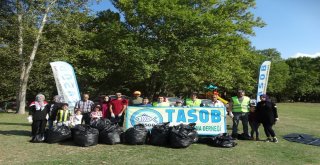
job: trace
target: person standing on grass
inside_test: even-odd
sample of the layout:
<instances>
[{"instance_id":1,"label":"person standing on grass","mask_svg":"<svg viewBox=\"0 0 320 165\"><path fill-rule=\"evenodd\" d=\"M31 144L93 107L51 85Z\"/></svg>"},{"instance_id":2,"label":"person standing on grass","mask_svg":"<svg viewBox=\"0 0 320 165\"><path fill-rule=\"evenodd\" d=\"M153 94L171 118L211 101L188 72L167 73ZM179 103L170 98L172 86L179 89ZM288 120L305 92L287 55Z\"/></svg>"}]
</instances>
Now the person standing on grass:
<instances>
[{"instance_id":1,"label":"person standing on grass","mask_svg":"<svg viewBox=\"0 0 320 165\"><path fill-rule=\"evenodd\" d=\"M273 142L278 143L278 138L277 140L276 135L272 127L275 123L275 122L279 120L277 112L277 108L275 104L271 102L266 94L262 94L261 96L260 94L260 103L259 101L256 108L257 118L259 122L261 122L264 128L265 133L267 137L266 142ZM272 140L271 138L272 136Z\"/></svg>"},{"instance_id":2,"label":"person standing on grass","mask_svg":"<svg viewBox=\"0 0 320 165\"><path fill-rule=\"evenodd\" d=\"M110 112L109 110L110 100L109 96L104 95L103 94L102 99L100 102L101 109L102 113L102 117L103 119L110 118Z\"/></svg>"},{"instance_id":3,"label":"person standing on grass","mask_svg":"<svg viewBox=\"0 0 320 165\"><path fill-rule=\"evenodd\" d=\"M83 116L82 120L86 123L85 124L89 125L90 123L90 114L92 107L93 109L94 103L94 102L90 100L89 99L89 94L85 93L84 95L83 93L83 97L82 100L78 101L75 105L74 110L80 110Z\"/></svg>"},{"instance_id":4,"label":"person standing on grass","mask_svg":"<svg viewBox=\"0 0 320 165\"><path fill-rule=\"evenodd\" d=\"M49 129L52 129L53 127L53 122L55 121L57 114L58 110L62 107L63 97L63 96L56 95L55 97L54 95L52 102L48 104L47 104L45 108L48 109L49 109L49 114L48 125Z\"/></svg>"},{"instance_id":5,"label":"person standing on grass","mask_svg":"<svg viewBox=\"0 0 320 165\"><path fill-rule=\"evenodd\" d=\"M248 125L248 116L249 112L250 98L246 96L244 90L239 89L237 92L237 96L232 97L229 103L229 107L228 113L229 111L229 115L233 120L232 133L232 137L234 138L238 138L238 129L239 121L241 120L243 127L244 135L245 137L243 138L249 138Z\"/></svg>"},{"instance_id":6,"label":"person standing on grass","mask_svg":"<svg viewBox=\"0 0 320 165\"><path fill-rule=\"evenodd\" d=\"M191 97L186 99L185 104L185 106L190 107L198 107L202 106L201 101L202 100L198 99L198 94L195 92L194 91L191 95Z\"/></svg>"},{"instance_id":7,"label":"person standing on grass","mask_svg":"<svg viewBox=\"0 0 320 165\"><path fill-rule=\"evenodd\" d=\"M42 94L37 94L35 99L36 100L32 102L29 107L29 114L28 121L31 122L32 122L32 140L31 138L30 142L40 142L44 140L44 136L46 124L47 122L49 110L48 108L45 108L47 104L47 103L45 100L45 96Z\"/></svg>"},{"instance_id":8,"label":"person standing on grass","mask_svg":"<svg viewBox=\"0 0 320 165\"><path fill-rule=\"evenodd\" d=\"M122 94L119 92L117 93L116 94L116 99L112 100L109 108L111 116L110 120L113 121L114 121L119 124L120 128L121 127L123 126L125 111L127 107L128 103L128 101L126 99L122 98Z\"/></svg>"},{"instance_id":9,"label":"person standing on grass","mask_svg":"<svg viewBox=\"0 0 320 165\"><path fill-rule=\"evenodd\" d=\"M259 136L259 128L260 124L257 119L256 106L256 100L252 100L254 99L250 100L250 110L248 120L249 118L249 124L251 128L251 130L250 135L252 140L260 141ZM255 133L255 138L254 136Z\"/></svg>"}]
</instances>

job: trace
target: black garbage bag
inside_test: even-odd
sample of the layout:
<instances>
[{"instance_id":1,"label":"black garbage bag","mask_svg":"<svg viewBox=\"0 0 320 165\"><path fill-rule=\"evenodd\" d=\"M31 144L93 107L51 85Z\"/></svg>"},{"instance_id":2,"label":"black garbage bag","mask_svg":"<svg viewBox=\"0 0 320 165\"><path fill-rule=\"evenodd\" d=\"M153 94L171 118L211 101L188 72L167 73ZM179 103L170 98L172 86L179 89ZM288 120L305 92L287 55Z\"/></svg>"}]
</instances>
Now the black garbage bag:
<instances>
[{"instance_id":1,"label":"black garbage bag","mask_svg":"<svg viewBox=\"0 0 320 165\"><path fill-rule=\"evenodd\" d=\"M97 130L101 131L106 127L111 124L111 121L107 119L100 119L91 123L90 124L91 127L94 128L99 129Z\"/></svg>"},{"instance_id":2,"label":"black garbage bag","mask_svg":"<svg viewBox=\"0 0 320 165\"><path fill-rule=\"evenodd\" d=\"M291 142L295 142L309 145L320 146L320 138L317 138L312 135L300 133L293 133L283 136L284 139L289 141Z\"/></svg>"},{"instance_id":3,"label":"black garbage bag","mask_svg":"<svg viewBox=\"0 0 320 165\"><path fill-rule=\"evenodd\" d=\"M150 144L158 146L166 146L168 144L169 140L169 135L170 131L169 122L165 122L165 123L158 124L152 127L154 128L151 129L150 140Z\"/></svg>"},{"instance_id":4,"label":"black garbage bag","mask_svg":"<svg viewBox=\"0 0 320 165\"><path fill-rule=\"evenodd\" d=\"M69 127L67 126L61 125L63 126L58 126L51 129L48 129L46 132L46 142L49 143L55 143L63 141L71 138L71 131Z\"/></svg>"},{"instance_id":5,"label":"black garbage bag","mask_svg":"<svg viewBox=\"0 0 320 165\"><path fill-rule=\"evenodd\" d=\"M140 145L145 144L148 132L148 131L143 124L138 124L126 130L124 137L125 139L125 143L127 144L136 145Z\"/></svg>"},{"instance_id":6,"label":"black garbage bag","mask_svg":"<svg viewBox=\"0 0 320 165\"><path fill-rule=\"evenodd\" d=\"M121 143L121 139L120 137L123 132L123 131L119 125L109 125L111 126L107 126L104 130L100 131L99 138L99 140L101 143L114 145L115 144Z\"/></svg>"},{"instance_id":7,"label":"black garbage bag","mask_svg":"<svg viewBox=\"0 0 320 165\"><path fill-rule=\"evenodd\" d=\"M169 139L169 143L171 147L176 148L185 148L189 146L198 140L198 134L195 128L195 123L192 123L188 125L182 124L175 126L172 127L170 132Z\"/></svg>"},{"instance_id":8,"label":"black garbage bag","mask_svg":"<svg viewBox=\"0 0 320 165\"><path fill-rule=\"evenodd\" d=\"M234 141L236 140L232 138L229 134L225 133L220 135L219 135L215 137L213 137L209 143L211 145L216 147L229 148L235 147L238 144Z\"/></svg>"},{"instance_id":9,"label":"black garbage bag","mask_svg":"<svg viewBox=\"0 0 320 165\"><path fill-rule=\"evenodd\" d=\"M91 126L85 125L76 125L73 129L73 139L74 143L80 146L86 147L96 145L98 144L99 137L99 133L98 129L90 127Z\"/></svg>"}]
</instances>

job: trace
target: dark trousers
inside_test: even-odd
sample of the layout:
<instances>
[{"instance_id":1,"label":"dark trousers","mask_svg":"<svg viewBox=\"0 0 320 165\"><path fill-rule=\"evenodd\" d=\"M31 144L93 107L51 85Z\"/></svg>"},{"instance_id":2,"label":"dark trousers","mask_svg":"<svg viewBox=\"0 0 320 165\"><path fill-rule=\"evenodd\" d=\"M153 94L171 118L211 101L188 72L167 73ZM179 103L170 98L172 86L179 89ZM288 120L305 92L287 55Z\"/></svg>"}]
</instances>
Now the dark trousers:
<instances>
[{"instance_id":1,"label":"dark trousers","mask_svg":"<svg viewBox=\"0 0 320 165\"><path fill-rule=\"evenodd\" d=\"M32 127L32 135L33 137L39 134L43 134L45 133L45 129L47 121L48 120L35 120L34 122L33 120Z\"/></svg>"},{"instance_id":2,"label":"dark trousers","mask_svg":"<svg viewBox=\"0 0 320 165\"><path fill-rule=\"evenodd\" d=\"M124 115L125 115L124 113L121 117L117 116L115 116L115 118L110 117L109 119L112 123L117 124L121 127L123 127L124 119Z\"/></svg>"},{"instance_id":3,"label":"dark trousers","mask_svg":"<svg viewBox=\"0 0 320 165\"><path fill-rule=\"evenodd\" d=\"M237 135L238 133L238 129L239 121L241 120L243 127L243 131L246 136L249 136L248 127L248 114L250 113L246 112L233 112L234 116L233 118L232 135Z\"/></svg>"},{"instance_id":4,"label":"dark trousers","mask_svg":"<svg viewBox=\"0 0 320 165\"><path fill-rule=\"evenodd\" d=\"M272 127L272 124L268 123L262 123L264 128L265 133L267 137L270 137L270 134L273 138L274 137L276 136L274 131Z\"/></svg>"},{"instance_id":5,"label":"dark trousers","mask_svg":"<svg viewBox=\"0 0 320 165\"><path fill-rule=\"evenodd\" d=\"M259 129L260 123L259 123L255 121L249 121L249 122L251 129L251 134L250 134L252 138L254 137L254 133L256 133L256 138L259 138Z\"/></svg>"},{"instance_id":6,"label":"dark trousers","mask_svg":"<svg viewBox=\"0 0 320 165\"><path fill-rule=\"evenodd\" d=\"M83 115L81 123L83 123L83 122L88 125L90 125L90 120L91 120L90 116L90 112L86 112L88 113L83 113Z\"/></svg>"}]
</instances>

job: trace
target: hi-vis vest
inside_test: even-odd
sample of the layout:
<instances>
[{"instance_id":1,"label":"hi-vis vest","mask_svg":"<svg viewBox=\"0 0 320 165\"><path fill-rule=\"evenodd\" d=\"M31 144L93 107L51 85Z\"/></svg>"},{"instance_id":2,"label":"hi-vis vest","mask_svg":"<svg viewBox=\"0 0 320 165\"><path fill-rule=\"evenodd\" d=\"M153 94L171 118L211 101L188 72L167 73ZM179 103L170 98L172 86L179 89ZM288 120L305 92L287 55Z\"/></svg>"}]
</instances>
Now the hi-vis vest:
<instances>
[{"instance_id":1,"label":"hi-vis vest","mask_svg":"<svg viewBox=\"0 0 320 165\"><path fill-rule=\"evenodd\" d=\"M190 106L190 107L194 106L198 106L198 108L201 104L201 100L200 99L196 99L194 102L192 99L186 99L186 106Z\"/></svg>"},{"instance_id":2,"label":"hi-vis vest","mask_svg":"<svg viewBox=\"0 0 320 165\"><path fill-rule=\"evenodd\" d=\"M59 110L58 113L57 118L58 116L57 121L58 122L63 122L68 121L69 113L69 111L67 110Z\"/></svg>"},{"instance_id":3,"label":"hi-vis vest","mask_svg":"<svg viewBox=\"0 0 320 165\"><path fill-rule=\"evenodd\" d=\"M233 105L232 109L232 112L249 112L249 108L248 107L250 102L250 98L246 96L242 96L244 97L241 103L240 102L237 96L233 97L232 98Z\"/></svg>"}]
</instances>

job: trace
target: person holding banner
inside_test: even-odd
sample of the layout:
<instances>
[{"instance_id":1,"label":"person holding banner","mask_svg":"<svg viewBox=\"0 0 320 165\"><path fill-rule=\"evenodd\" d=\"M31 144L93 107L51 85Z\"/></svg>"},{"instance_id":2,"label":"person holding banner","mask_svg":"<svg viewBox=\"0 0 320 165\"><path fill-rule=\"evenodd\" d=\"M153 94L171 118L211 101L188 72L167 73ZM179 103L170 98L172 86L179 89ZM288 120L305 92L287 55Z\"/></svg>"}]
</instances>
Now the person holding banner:
<instances>
[{"instance_id":1,"label":"person holding banner","mask_svg":"<svg viewBox=\"0 0 320 165\"><path fill-rule=\"evenodd\" d=\"M225 107L225 106L219 99L218 101L218 96L219 95L216 94L212 95L212 103L211 103L207 106L212 107Z\"/></svg>"},{"instance_id":2,"label":"person holding banner","mask_svg":"<svg viewBox=\"0 0 320 165\"><path fill-rule=\"evenodd\" d=\"M239 89L237 92L237 96L232 97L229 104L229 115L233 120L232 133L232 137L234 138L238 138L238 129L239 121L241 120L243 127L244 135L245 137L243 138L249 138L250 137L248 129L248 119L250 103L250 98L246 96L244 90Z\"/></svg>"},{"instance_id":3,"label":"person holding banner","mask_svg":"<svg viewBox=\"0 0 320 165\"><path fill-rule=\"evenodd\" d=\"M145 107L151 107L153 106L149 103L149 99L146 97L144 98L143 99L142 104L141 104L138 106Z\"/></svg>"},{"instance_id":4,"label":"person holding banner","mask_svg":"<svg viewBox=\"0 0 320 165\"><path fill-rule=\"evenodd\" d=\"M117 98L111 101L109 109L110 111L111 117L111 121L114 121L119 124L120 128L121 127L123 126L125 110L127 109L128 102L127 100L122 98L122 94L118 92L116 95Z\"/></svg>"},{"instance_id":5,"label":"person holding banner","mask_svg":"<svg viewBox=\"0 0 320 165\"><path fill-rule=\"evenodd\" d=\"M202 100L198 99L197 93L195 92L194 91L191 95L191 98L186 99L185 104L186 106L191 107L199 107L203 105L201 105L201 101Z\"/></svg>"},{"instance_id":6,"label":"person holding banner","mask_svg":"<svg viewBox=\"0 0 320 165\"><path fill-rule=\"evenodd\" d=\"M143 98L139 96L141 96L141 92L139 91L134 91L133 95L133 99L130 100L130 104L128 105L133 106L138 106L142 104Z\"/></svg>"},{"instance_id":7,"label":"person holding banner","mask_svg":"<svg viewBox=\"0 0 320 165\"><path fill-rule=\"evenodd\" d=\"M170 106L170 103L165 100L167 99L163 96L159 96L156 103L155 101L153 104L153 106L159 107L163 106L161 107L166 107Z\"/></svg>"},{"instance_id":8,"label":"person holding banner","mask_svg":"<svg viewBox=\"0 0 320 165\"><path fill-rule=\"evenodd\" d=\"M262 94L261 96L260 94L260 102L258 102L256 109L257 117L259 122L261 122L264 128L265 133L267 137L266 142L273 142L278 143L278 138L277 140L276 135L272 127L275 123L275 122L279 120L277 112L277 108L275 104L271 102L266 94ZM271 138L272 136L272 140Z\"/></svg>"},{"instance_id":9,"label":"person holding banner","mask_svg":"<svg viewBox=\"0 0 320 165\"><path fill-rule=\"evenodd\" d=\"M82 124L84 120L85 124L89 125L90 123L91 117L90 119L90 114L92 107L93 109L94 103L94 102L90 100L89 99L89 94L85 93L84 95L83 93L83 97L82 100L78 101L75 105L74 110L79 110L81 111L83 116L82 120Z\"/></svg>"}]
</instances>

